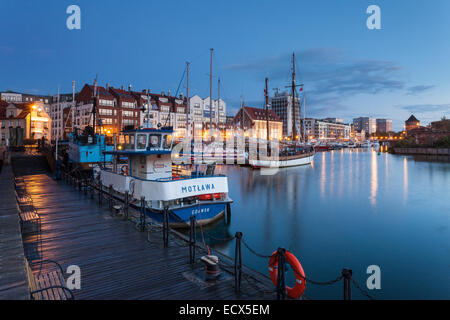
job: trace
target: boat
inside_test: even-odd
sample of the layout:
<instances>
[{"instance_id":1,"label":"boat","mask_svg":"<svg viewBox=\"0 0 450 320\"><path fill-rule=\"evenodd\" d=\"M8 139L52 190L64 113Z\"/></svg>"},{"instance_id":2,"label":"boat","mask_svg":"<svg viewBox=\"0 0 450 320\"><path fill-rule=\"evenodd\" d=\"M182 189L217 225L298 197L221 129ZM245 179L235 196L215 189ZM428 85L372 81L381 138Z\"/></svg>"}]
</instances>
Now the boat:
<instances>
[{"instance_id":1,"label":"boat","mask_svg":"<svg viewBox=\"0 0 450 320\"><path fill-rule=\"evenodd\" d=\"M116 150L104 152L113 156L113 168L101 168L99 174L99 182L102 189L107 190L111 186L115 197L123 200L128 192L130 205L140 209L142 199L145 203L145 214L158 222L163 222L165 211L168 215L169 225L174 228L182 228L190 226L190 217L195 215L196 223L203 225L209 224L218 220L223 217L228 205L233 202L228 195L228 181L226 175L214 175L215 164L206 165L206 171L201 170L198 165L178 165L178 169L174 170L172 163L173 131L172 127L148 128L141 127L137 129L122 131L122 139L123 143L118 145ZM118 166L118 158L127 156L127 165Z\"/></svg>"},{"instance_id":2,"label":"boat","mask_svg":"<svg viewBox=\"0 0 450 320\"><path fill-rule=\"evenodd\" d=\"M86 169L92 167L92 165L100 163L107 163L112 161L112 155L104 153L107 151L112 151L114 147L113 145L108 145L106 141L106 136L102 134L94 134L93 127L87 126L81 133L76 129L71 133L69 134L68 153L68 157L69 163L78 164L81 168Z\"/></svg>"},{"instance_id":3,"label":"boat","mask_svg":"<svg viewBox=\"0 0 450 320\"><path fill-rule=\"evenodd\" d=\"M301 139L306 136L304 131L303 133L299 129L300 139L298 142L299 136L296 131L297 125L295 119L295 106L292 109L292 138L290 142L280 143L280 147L278 157L265 157L265 159L261 159L258 154L256 157L250 157L246 153L248 164L254 168L281 168L298 166L311 164L314 158L315 152L314 147L308 145ZM269 106L268 87L268 78L266 78L265 84L266 84L264 92L265 96L266 114L266 123L267 137L270 137L270 131L268 110ZM296 97L296 87L298 86L302 87L302 85L297 85L295 78L295 53L293 53L292 60L292 82L291 87L292 93L292 97ZM269 141L266 141L261 144L269 145ZM300 119L301 117L301 110L300 112Z\"/></svg>"},{"instance_id":4,"label":"boat","mask_svg":"<svg viewBox=\"0 0 450 320\"><path fill-rule=\"evenodd\" d=\"M249 159L248 161L250 165L254 168L281 168L297 166L307 165L312 163L315 154L314 149L312 146L291 145L283 148L280 150L278 159Z\"/></svg>"}]
</instances>

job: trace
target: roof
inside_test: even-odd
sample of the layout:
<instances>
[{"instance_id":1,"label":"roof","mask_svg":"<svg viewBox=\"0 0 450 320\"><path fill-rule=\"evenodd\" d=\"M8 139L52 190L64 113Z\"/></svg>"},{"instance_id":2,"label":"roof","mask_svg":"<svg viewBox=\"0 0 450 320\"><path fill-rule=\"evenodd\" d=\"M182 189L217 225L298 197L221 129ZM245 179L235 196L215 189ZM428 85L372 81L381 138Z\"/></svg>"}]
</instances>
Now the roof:
<instances>
[{"instance_id":1,"label":"roof","mask_svg":"<svg viewBox=\"0 0 450 320\"><path fill-rule=\"evenodd\" d=\"M31 111L31 109L34 104L35 103L8 103L2 100L1 99L0 106L0 118L4 119L8 118L6 116L6 108L11 104L15 106L16 108L21 109L21 112L17 115L19 116L12 118L15 119L24 119Z\"/></svg>"},{"instance_id":2,"label":"roof","mask_svg":"<svg viewBox=\"0 0 450 320\"><path fill-rule=\"evenodd\" d=\"M404 121L407 123L412 122L421 122L413 115L411 115L408 120Z\"/></svg>"},{"instance_id":3,"label":"roof","mask_svg":"<svg viewBox=\"0 0 450 320\"><path fill-rule=\"evenodd\" d=\"M119 98L131 101L135 102L134 101L136 100L132 93L128 91L111 87L110 88L109 87L110 91L113 95L115 95Z\"/></svg>"},{"instance_id":4,"label":"roof","mask_svg":"<svg viewBox=\"0 0 450 320\"><path fill-rule=\"evenodd\" d=\"M264 109L245 106L244 107L244 108L246 112L252 120L267 120L266 115L266 110ZM282 122L279 118L272 110L268 110L269 117L269 121L275 121Z\"/></svg>"},{"instance_id":5,"label":"roof","mask_svg":"<svg viewBox=\"0 0 450 320\"><path fill-rule=\"evenodd\" d=\"M112 94L105 88L101 86L97 86L97 93L99 97L112 99L114 98ZM84 86L88 86L93 93L95 88L93 85L92 85L87 84Z\"/></svg>"}]
</instances>

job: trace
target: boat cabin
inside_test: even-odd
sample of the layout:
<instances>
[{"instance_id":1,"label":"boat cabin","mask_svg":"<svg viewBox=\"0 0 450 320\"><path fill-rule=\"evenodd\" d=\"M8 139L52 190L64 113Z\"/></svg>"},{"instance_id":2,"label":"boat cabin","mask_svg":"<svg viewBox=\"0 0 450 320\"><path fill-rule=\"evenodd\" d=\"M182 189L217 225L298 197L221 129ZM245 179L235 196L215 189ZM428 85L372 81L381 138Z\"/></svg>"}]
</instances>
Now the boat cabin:
<instances>
[{"instance_id":1,"label":"boat cabin","mask_svg":"<svg viewBox=\"0 0 450 320\"><path fill-rule=\"evenodd\" d=\"M128 157L128 164L123 173L142 180L152 180L171 179L172 175L172 163L171 156L173 140L173 129L138 129L134 130L124 131L120 139L121 143L119 144L115 153L117 155L124 155Z\"/></svg>"}]
</instances>

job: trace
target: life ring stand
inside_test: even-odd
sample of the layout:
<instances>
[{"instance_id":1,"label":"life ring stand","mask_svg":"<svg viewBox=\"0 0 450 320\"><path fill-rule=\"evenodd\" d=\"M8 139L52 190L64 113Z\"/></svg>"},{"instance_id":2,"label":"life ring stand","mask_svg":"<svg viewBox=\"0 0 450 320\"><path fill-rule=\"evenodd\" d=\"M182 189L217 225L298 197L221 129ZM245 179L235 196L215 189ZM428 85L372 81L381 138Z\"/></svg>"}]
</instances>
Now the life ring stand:
<instances>
[{"instance_id":1,"label":"life ring stand","mask_svg":"<svg viewBox=\"0 0 450 320\"><path fill-rule=\"evenodd\" d=\"M300 263L296 257L290 252L286 251L285 253L286 261L291 267L293 269L295 276L295 286L293 287L286 286L286 291L288 296L293 299L297 299L301 297L306 289L306 285L305 274L303 269ZM269 271L271 279L274 285L277 286L278 268L278 253L276 250L272 255L269 261Z\"/></svg>"}]
</instances>

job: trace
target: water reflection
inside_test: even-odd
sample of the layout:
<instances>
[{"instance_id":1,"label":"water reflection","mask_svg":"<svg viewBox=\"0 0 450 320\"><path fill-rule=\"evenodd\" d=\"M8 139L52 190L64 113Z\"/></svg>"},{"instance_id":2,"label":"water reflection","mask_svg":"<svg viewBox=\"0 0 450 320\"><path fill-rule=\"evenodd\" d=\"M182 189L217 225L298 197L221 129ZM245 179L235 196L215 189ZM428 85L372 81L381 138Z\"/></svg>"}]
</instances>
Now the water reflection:
<instances>
[{"instance_id":1,"label":"water reflection","mask_svg":"<svg viewBox=\"0 0 450 320\"><path fill-rule=\"evenodd\" d=\"M231 224L217 226L208 231L220 239L241 231L247 243L262 255L270 254L279 247L289 248L299 258L310 278L328 279L336 276L336 271L349 266L360 276L359 281L365 283L365 270L369 264L381 265L386 283L382 290L373 294L379 298L423 298L417 287L428 293L430 298L450 299L450 283L441 280L447 278L450 259L448 244L450 240L448 186L450 179L450 163L428 162L417 161L413 158L356 149L316 154L314 166L280 169L275 176L261 176L259 171L241 167L223 166L223 173L228 174L230 195L233 199ZM310 286L307 290L308 295L314 298L340 298L341 287L323 289ZM267 274L267 263L243 248L243 262L260 271ZM409 276L405 276L404 270L410 270L411 263L435 276L411 282ZM233 256L235 243L231 242L215 245L227 254ZM443 231L439 233L435 231L438 227Z\"/></svg>"},{"instance_id":2,"label":"water reflection","mask_svg":"<svg viewBox=\"0 0 450 320\"><path fill-rule=\"evenodd\" d=\"M371 153L371 180L370 197L370 201L372 206L376 206L376 199L378 187L378 170L377 157L377 153L373 150Z\"/></svg>"}]
</instances>

